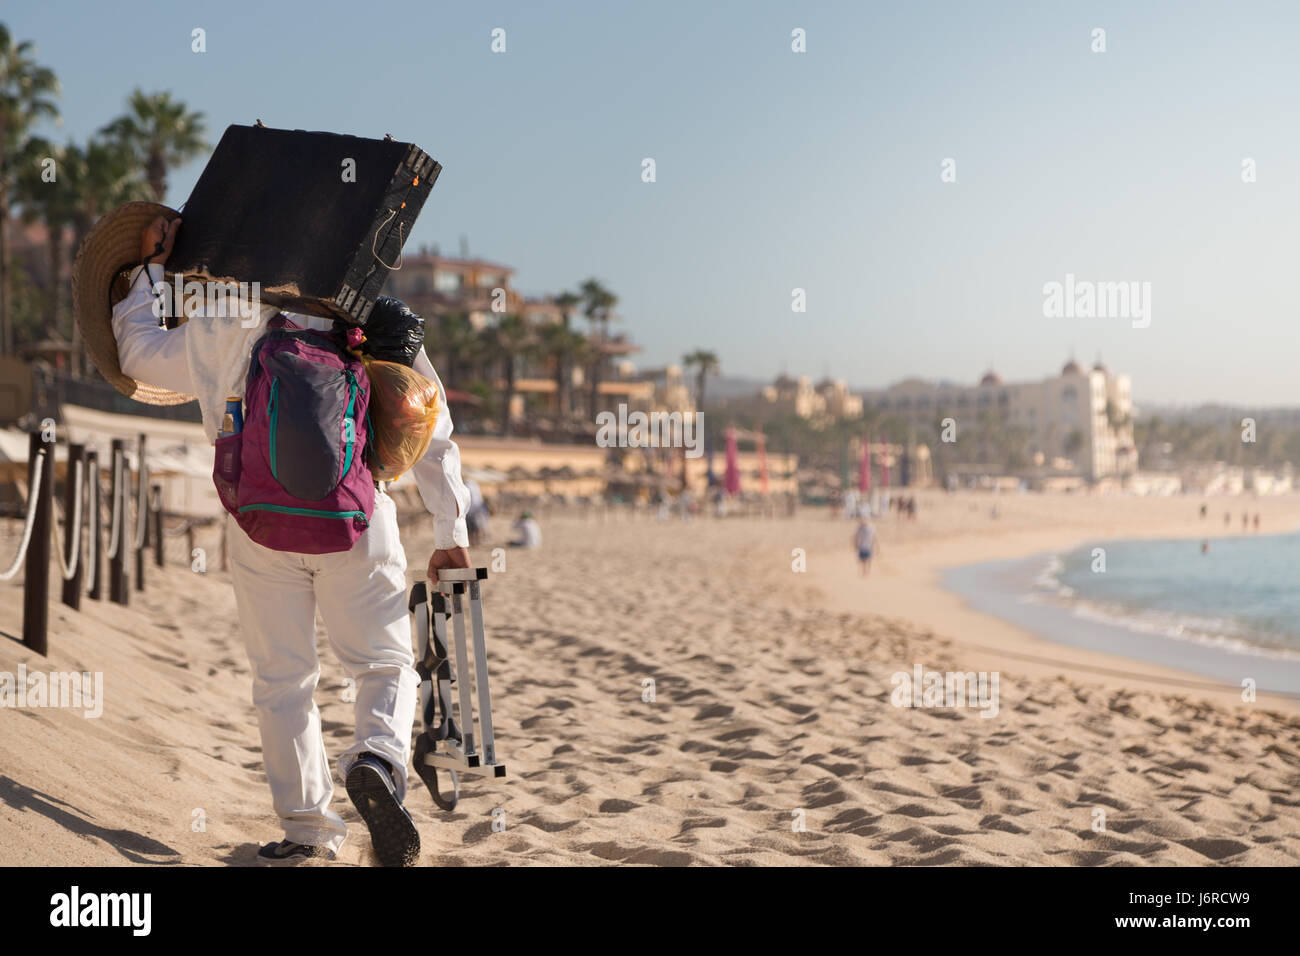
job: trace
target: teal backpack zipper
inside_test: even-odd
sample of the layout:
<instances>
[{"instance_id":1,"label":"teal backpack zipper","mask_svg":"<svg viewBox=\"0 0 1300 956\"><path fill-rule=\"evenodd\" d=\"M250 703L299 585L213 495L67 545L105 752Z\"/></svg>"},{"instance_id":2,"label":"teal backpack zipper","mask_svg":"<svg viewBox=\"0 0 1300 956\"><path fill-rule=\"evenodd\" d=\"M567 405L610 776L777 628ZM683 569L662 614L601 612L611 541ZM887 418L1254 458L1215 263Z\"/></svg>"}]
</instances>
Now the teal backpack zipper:
<instances>
[{"instance_id":1,"label":"teal backpack zipper","mask_svg":"<svg viewBox=\"0 0 1300 956\"><path fill-rule=\"evenodd\" d=\"M275 407L279 380L273 377L271 382L267 410L269 426L269 455L272 475L278 482L276 446L277 421Z\"/></svg>"},{"instance_id":2,"label":"teal backpack zipper","mask_svg":"<svg viewBox=\"0 0 1300 956\"><path fill-rule=\"evenodd\" d=\"M340 482L347 475L350 469L354 453L355 439L355 423L353 419L356 399L358 394L358 382L353 372L345 368L345 373L349 386L349 400L344 413L343 428L348 431L348 439L346 446L346 452ZM348 430L347 422L353 420L353 427Z\"/></svg>"}]
</instances>

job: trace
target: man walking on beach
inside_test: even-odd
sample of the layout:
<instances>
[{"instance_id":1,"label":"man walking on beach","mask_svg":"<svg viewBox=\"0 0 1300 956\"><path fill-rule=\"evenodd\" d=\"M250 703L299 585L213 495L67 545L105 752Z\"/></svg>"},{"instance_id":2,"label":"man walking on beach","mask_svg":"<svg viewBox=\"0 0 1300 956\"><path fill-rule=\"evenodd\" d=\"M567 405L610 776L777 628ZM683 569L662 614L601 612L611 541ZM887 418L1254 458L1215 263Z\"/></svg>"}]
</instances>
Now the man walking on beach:
<instances>
[{"instance_id":1,"label":"man walking on beach","mask_svg":"<svg viewBox=\"0 0 1300 956\"><path fill-rule=\"evenodd\" d=\"M869 520L864 517L860 520L854 535L853 542L858 554L858 559L860 563L861 575L865 577L869 574L872 557L875 546L875 532L874 527Z\"/></svg>"},{"instance_id":2,"label":"man walking on beach","mask_svg":"<svg viewBox=\"0 0 1300 956\"><path fill-rule=\"evenodd\" d=\"M319 676L314 620L319 607L332 645L355 688L355 737L339 760L339 773L370 832L376 853L383 865L412 865L419 859L419 834L403 806L419 678L414 668L406 594L406 559L399 539L394 502L376 481L374 508L364 531L348 551L298 553L262 547L227 514L231 569L241 626L253 674L253 701L258 711L266 773L285 838L261 848L259 858L270 861L334 856L347 834L343 819L330 808L333 786L313 693ZM185 395L198 395L206 430L212 436L225 410L210 384L242 381L254 345L278 310L263 305L257 324L202 312L175 330L162 329L155 314L152 282L162 279L161 265L147 276L148 264L166 262L181 221L157 218L140 236L141 266L131 273L128 294L111 310L121 372L135 379ZM453 425L444 405L426 455L411 469L425 504L434 515L434 549L427 572L470 566L465 518L470 497L461 478L458 446L450 440ZM412 367L446 394L422 347ZM330 330L333 320L292 314L292 321L305 329Z\"/></svg>"}]
</instances>

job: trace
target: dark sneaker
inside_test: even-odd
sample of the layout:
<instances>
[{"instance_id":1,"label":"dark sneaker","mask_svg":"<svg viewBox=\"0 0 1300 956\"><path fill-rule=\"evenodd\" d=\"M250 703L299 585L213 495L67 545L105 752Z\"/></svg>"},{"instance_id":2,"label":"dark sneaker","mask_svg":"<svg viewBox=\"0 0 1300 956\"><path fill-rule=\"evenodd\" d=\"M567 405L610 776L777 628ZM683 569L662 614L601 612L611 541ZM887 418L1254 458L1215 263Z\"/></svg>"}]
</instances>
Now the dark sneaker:
<instances>
[{"instance_id":1,"label":"dark sneaker","mask_svg":"<svg viewBox=\"0 0 1300 956\"><path fill-rule=\"evenodd\" d=\"M346 781L347 793L369 829L374 849L382 866L414 866L418 861L420 849L419 834L410 816L397 798L389 763L374 754L362 754L349 772Z\"/></svg>"},{"instance_id":2,"label":"dark sneaker","mask_svg":"<svg viewBox=\"0 0 1300 956\"><path fill-rule=\"evenodd\" d=\"M260 848L257 855L259 860L263 862L296 861L312 858L330 858L332 854L326 847L302 844L287 840L268 844Z\"/></svg>"}]
</instances>

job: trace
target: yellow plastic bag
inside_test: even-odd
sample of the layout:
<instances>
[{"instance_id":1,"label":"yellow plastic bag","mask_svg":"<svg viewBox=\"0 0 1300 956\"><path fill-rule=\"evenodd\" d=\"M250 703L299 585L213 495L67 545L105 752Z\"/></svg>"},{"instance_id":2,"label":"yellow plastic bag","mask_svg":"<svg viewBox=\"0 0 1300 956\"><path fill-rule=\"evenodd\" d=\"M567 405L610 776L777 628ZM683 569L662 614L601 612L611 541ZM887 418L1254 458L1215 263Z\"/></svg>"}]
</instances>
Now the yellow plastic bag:
<instances>
[{"instance_id":1,"label":"yellow plastic bag","mask_svg":"<svg viewBox=\"0 0 1300 956\"><path fill-rule=\"evenodd\" d=\"M440 397L435 383L402 364L378 360L362 355L361 359L369 377L371 388L370 407L371 429L369 437L369 467L376 480L393 481L412 467L427 451L440 410Z\"/></svg>"}]
</instances>

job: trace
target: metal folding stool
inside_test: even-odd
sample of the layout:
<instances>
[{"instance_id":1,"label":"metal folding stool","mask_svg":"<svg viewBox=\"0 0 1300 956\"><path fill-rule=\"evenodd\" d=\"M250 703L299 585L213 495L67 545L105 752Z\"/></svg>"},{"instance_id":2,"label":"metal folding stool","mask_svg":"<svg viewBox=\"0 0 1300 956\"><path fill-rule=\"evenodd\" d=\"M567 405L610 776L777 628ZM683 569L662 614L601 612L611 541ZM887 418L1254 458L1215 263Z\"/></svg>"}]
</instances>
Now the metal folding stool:
<instances>
[{"instance_id":1,"label":"metal folding stool","mask_svg":"<svg viewBox=\"0 0 1300 956\"><path fill-rule=\"evenodd\" d=\"M417 668L421 678L420 695L424 727L414 747L414 767L440 809L454 810L459 799L459 776L464 773L502 779L507 771L496 755L482 608L481 584L487 577L487 568L440 570L437 580L417 582L412 589L408 608L416 614ZM464 603L468 599L469 627L473 648L473 691L471 687ZM451 796L442 794L436 770L444 770L451 776ZM447 620L451 620L455 668L447 639ZM477 716L479 733L475 735L475 714L472 700L474 689L478 698ZM453 715L452 684L457 684L458 702Z\"/></svg>"}]
</instances>

